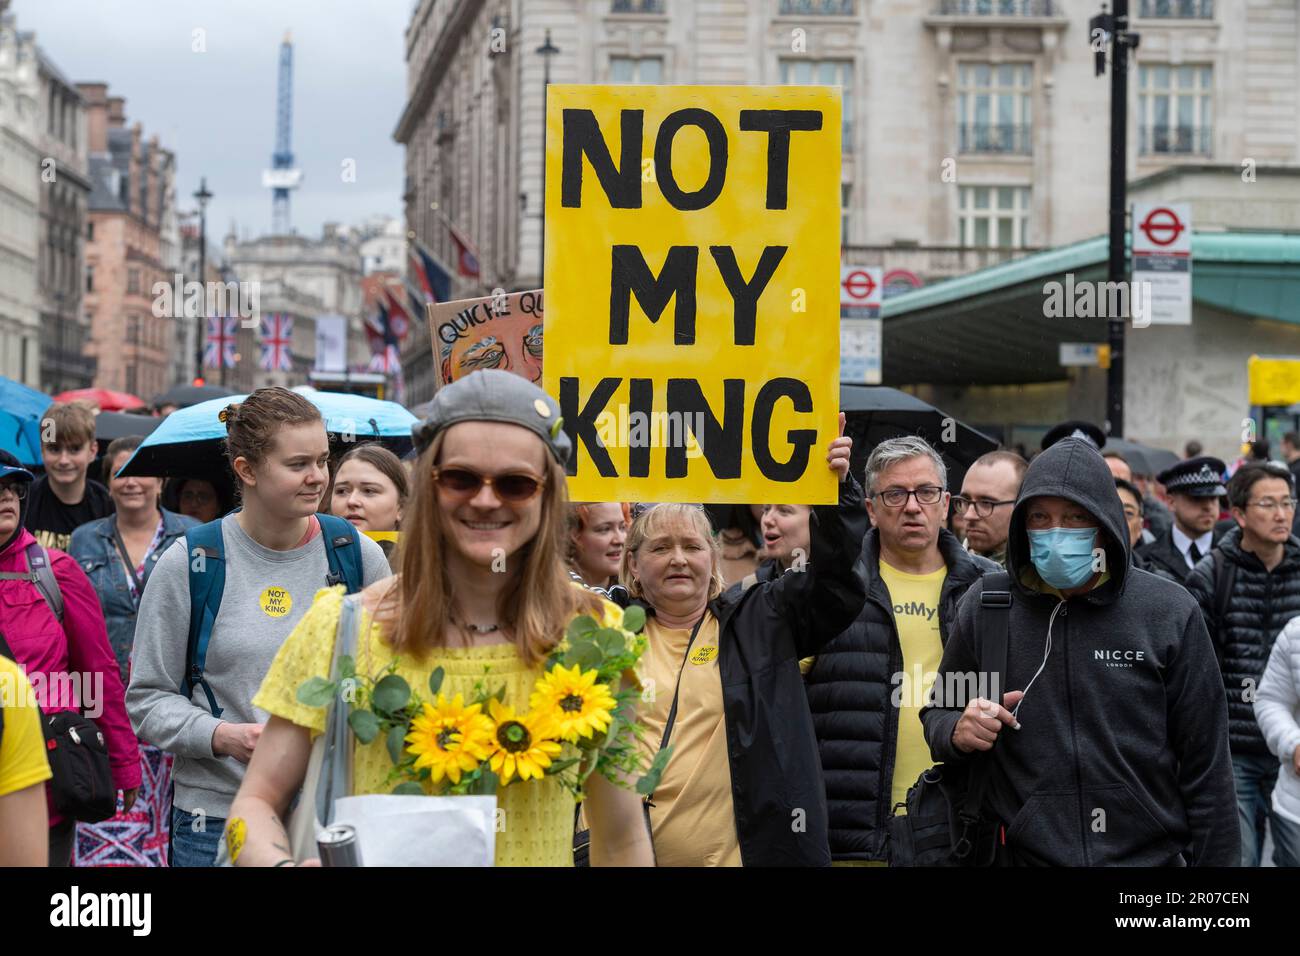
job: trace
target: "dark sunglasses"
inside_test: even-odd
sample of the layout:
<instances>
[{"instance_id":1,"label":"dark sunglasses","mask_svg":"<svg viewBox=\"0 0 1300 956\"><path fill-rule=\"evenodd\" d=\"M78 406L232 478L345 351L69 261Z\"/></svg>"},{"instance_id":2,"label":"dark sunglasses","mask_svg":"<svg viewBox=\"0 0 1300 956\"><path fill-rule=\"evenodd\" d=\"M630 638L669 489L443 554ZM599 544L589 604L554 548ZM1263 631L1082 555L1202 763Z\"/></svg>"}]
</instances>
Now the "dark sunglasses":
<instances>
[{"instance_id":1,"label":"dark sunglasses","mask_svg":"<svg viewBox=\"0 0 1300 956\"><path fill-rule=\"evenodd\" d=\"M544 479L525 473L507 473L494 476L486 476L465 468L456 467L444 468L435 466L431 469L434 482L444 492L458 497L473 498L485 484L492 488L500 500L511 503L524 503L533 499L541 490L545 483Z\"/></svg>"}]
</instances>

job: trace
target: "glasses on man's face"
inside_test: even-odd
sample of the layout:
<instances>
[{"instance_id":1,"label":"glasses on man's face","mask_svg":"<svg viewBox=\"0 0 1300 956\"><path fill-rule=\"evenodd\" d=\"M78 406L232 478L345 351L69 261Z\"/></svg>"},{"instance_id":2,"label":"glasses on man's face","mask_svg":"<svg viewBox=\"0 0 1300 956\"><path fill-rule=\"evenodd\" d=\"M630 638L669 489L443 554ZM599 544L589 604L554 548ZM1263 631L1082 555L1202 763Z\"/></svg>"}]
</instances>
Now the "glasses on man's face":
<instances>
[{"instance_id":1,"label":"glasses on man's face","mask_svg":"<svg viewBox=\"0 0 1300 956\"><path fill-rule=\"evenodd\" d=\"M521 504L532 500L541 490L544 485L544 479L525 473L506 473L494 476L483 475L466 468L459 467L443 468L433 466L432 471L433 480L440 490L456 497L467 499L473 498L485 484L490 486L501 501L513 504Z\"/></svg>"},{"instance_id":2,"label":"glasses on man's face","mask_svg":"<svg viewBox=\"0 0 1300 956\"><path fill-rule=\"evenodd\" d=\"M987 499L973 499L962 496L957 496L952 499L954 511L959 515L965 515L968 509L974 508L975 515L981 518L987 518L992 514L995 508L1015 504L1015 499L999 501Z\"/></svg>"},{"instance_id":3,"label":"glasses on man's face","mask_svg":"<svg viewBox=\"0 0 1300 956\"><path fill-rule=\"evenodd\" d=\"M1253 502L1248 502L1247 507L1255 507L1263 511L1294 511L1297 506L1297 498L1292 498L1274 499L1270 498L1266 498Z\"/></svg>"},{"instance_id":4,"label":"glasses on man's face","mask_svg":"<svg viewBox=\"0 0 1300 956\"><path fill-rule=\"evenodd\" d=\"M891 488L881 492L877 492L874 497L878 498L886 505L892 508L903 508L910 497L914 495L919 505L934 505L940 501L944 492L942 488L930 485L926 485L912 490L897 488Z\"/></svg>"},{"instance_id":5,"label":"glasses on man's face","mask_svg":"<svg viewBox=\"0 0 1300 956\"><path fill-rule=\"evenodd\" d=\"M0 484L0 499L11 493L20 501L26 498L28 493L28 482L12 482L8 483Z\"/></svg>"}]
</instances>

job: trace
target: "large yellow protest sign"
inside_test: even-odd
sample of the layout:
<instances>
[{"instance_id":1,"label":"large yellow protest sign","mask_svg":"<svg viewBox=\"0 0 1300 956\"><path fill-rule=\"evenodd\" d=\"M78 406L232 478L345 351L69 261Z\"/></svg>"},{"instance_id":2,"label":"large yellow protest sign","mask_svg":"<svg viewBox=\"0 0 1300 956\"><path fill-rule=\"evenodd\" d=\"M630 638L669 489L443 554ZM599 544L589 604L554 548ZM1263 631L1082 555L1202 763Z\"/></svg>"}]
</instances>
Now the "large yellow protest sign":
<instances>
[{"instance_id":1,"label":"large yellow protest sign","mask_svg":"<svg viewBox=\"0 0 1300 956\"><path fill-rule=\"evenodd\" d=\"M834 503L836 480L825 461L825 448L838 431L841 109L838 89L822 87L551 86L548 91L546 183L544 388L557 398L575 449L568 466L570 494L580 500Z\"/></svg>"}]
</instances>

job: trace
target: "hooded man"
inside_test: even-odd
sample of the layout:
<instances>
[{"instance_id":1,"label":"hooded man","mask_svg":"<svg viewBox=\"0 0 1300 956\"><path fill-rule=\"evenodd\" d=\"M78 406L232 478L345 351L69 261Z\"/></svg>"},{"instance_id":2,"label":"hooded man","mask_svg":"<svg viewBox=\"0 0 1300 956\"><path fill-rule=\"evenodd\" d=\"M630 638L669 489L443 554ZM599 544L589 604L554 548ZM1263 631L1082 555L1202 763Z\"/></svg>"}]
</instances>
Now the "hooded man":
<instances>
[{"instance_id":1,"label":"hooded man","mask_svg":"<svg viewBox=\"0 0 1300 956\"><path fill-rule=\"evenodd\" d=\"M1227 866L1239 863L1240 841L1228 741L1227 709L1216 659L1199 607L1183 587L1131 566L1128 531L1112 475L1095 448L1080 439L1066 438L1031 462L1012 513L1008 551L1011 609L1001 613L980 607L986 579L975 584L961 601L935 681L936 688L961 687L980 671L982 644L979 614L1009 614L1007 660L1001 705L982 698L937 700L920 714L933 758L940 761L988 761L983 813L999 822L998 861L1006 865L1058 865Z\"/></svg>"}]
</instances>

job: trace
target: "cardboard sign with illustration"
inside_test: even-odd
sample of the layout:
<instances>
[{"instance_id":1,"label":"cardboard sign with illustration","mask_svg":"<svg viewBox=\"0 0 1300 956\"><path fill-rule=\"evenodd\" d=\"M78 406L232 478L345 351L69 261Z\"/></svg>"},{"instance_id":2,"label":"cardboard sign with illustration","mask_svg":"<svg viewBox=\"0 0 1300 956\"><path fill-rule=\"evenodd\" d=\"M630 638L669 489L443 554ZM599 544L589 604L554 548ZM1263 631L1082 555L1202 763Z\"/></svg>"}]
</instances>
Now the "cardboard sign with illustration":
<instances>
[{"instance_id":1,"label":"cardboard sign with illustration","mask_svg":"<svg viewBox=\"0 0 1300 956\"><path fill-rule=\"evenodd\" d=\"M547 292L545 390L556 398L575 449L568 464L570 494L576 500L834 503L837 481L825 462L825 447L838 434L841 127L841 94L837 88L808 86L744 87L552 85L548 89L544 287Z\"/></svg>"},{"instance_id":2,"label":"cardboard sign with illustration","mask_svg":"<svg viewBox=\"0 0 1300 956\"><path fill-rule=\"evenodd\" d=\"M431 304L427 306L437 387L453 382L479 369L497 369L512 372L540 385L542 374L543 298L541 290L507 294L503 292L478 298Z\"/></svg>"}]
</instances>

